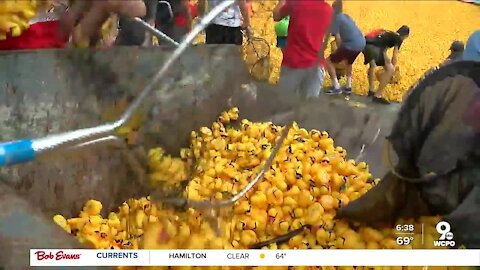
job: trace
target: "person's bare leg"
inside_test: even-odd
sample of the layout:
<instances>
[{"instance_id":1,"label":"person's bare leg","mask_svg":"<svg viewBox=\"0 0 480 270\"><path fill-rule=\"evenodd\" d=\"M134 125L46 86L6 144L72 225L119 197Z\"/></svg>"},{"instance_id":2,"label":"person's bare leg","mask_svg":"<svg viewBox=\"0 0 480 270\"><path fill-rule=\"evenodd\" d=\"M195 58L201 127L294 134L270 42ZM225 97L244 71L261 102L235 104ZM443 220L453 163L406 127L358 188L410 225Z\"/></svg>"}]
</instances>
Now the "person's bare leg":
<instances>
[{"instance_id":1,"label":"person's bare leg","mask_svg":"<svg viewBox=\"0 0 480 270\"><path fill-rule=\"evenodd\" d=\"M379 71L375 72L375 77L377 81L380 81L380 78L381 76L384 72L383 68L382 70L377 70Z\"/></svg>"},{"instance_id":2,"label":"person's bare leg","mask_svg":"<svg viewBox=\"0 0 480 270\"><path fill-rule=\"evenodd\" d=\"M331 82L332 80L332 85L335 89L339 89L340 88L339 81L338 81L336 72L334 64L331 62L330 57L325 60L326 64L326 67L328 72L330 76Z\"/></svg>"},{"instance_id":3,"label":"person's bare leg","mask_svg":"<svg viewBox=\"0 0 480 270\"><path fill-rule=\"evenodd\" d=\"M352 86L352 69L353 65L349 64L346 67L345 74L346 72L346 88L351 88Z\"/></svg>"},{"instance_id":4,"label":"person's bare leg","mask_svg":"<svg viewBox=\"0 0 480 270\"><path fill-rule=\"evenodd\" d=\"M391 80L395 72L395 68L391 62L391 60L388 56L386 51L383 51L384 67L383 65L384 70L380 75L379 81L379 85L377 90L375 93L375 97L380 98L384 97L383 96L383 92L386 87Z\"/></svg>"},{"instance_id":5,"label":"person's bare leg","mask_svg":"<svg viewBox=\"0 0 480 270\"><path fill-rule=\"evenodd\" d=\"M376 64L374 60L372 60L369 64L368 72L368 76L369 92L375 92L374 88L375 72Z\"/></svg>"},{"instance_id":6,"label":"person's bare leg","mask_svg":"<svg viewBox=\"0 0 480 270\"><path fill-rule=\"evenodd\" d=\"M386 87L391 80L393 76L395 71L395 67L390 63L386 63L384 67L384 70L380 76L380 79L378 88L376 92L375 91L375 96L380 98L383 96L383 92Z\"/></svg>"}]
</instances>

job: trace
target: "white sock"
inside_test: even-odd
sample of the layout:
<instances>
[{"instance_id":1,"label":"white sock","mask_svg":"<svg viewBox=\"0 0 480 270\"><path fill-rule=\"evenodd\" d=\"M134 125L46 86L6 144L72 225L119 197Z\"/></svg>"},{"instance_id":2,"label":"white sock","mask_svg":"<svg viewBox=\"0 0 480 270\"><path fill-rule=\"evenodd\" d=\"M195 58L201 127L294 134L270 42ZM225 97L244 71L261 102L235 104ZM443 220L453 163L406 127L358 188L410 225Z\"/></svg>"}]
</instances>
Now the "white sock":
<instances>
[{"instance_id":1,"label":"white sock","mask_svg":"<svg viewBox=\"0 0 480 270\"><path fill-rule=\"evenodd\" d=\"M339 89L340 87L340 85L337 78L333 78L332 80L333 86L335 89Z\"/></svg>"},{"instance_id":2,"label":"white sock","mask_svg":"<svg viewBox=\"0 0 480 270\"><path fill-rule=\"evenodd\" d=\"M352 78L351 76L347 76L346 79L346 86L347 88L351 88L352 86Z\"/></svg>"}]
</instances>

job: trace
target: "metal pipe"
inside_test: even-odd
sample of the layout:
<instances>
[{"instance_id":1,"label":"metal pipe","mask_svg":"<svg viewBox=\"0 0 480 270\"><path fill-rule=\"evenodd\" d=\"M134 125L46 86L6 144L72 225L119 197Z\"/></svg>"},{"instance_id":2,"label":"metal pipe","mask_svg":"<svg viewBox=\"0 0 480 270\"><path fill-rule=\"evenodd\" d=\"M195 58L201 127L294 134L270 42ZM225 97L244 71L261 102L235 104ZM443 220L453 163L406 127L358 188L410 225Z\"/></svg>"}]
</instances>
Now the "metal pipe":
<instances>
[{"instance_id":1,"label":"metal pipe","mask_svg":"<svg viewBox=\"0 0 480 270\"><path fill-rule=\"evenodd\" d=\"M120 126L127 122L138 108L140 107L143 101L153 90L155 86L166 73L168 70L194 40L198 34L200 34L213 19L227 8L234 4L236 0L227 0L223 1L202 18L199 23L195 25L191 31L186 35L184 39L162 67L155 76L139 95L135 99L122 116L116 123L119 127Z\"/></svg>"},{"instance_id":2,"label":"metal pipe","mask_svg":"<svg viewBox=\"0 0 480 270\"><path fill-rule=\"evenodd\" d=\"M235 0L225 0L205 15L179 45L150 82L134 100L119 120L94 127L56 134L41 138L33 139L25 139L14 141L0 143L0 166L18 164L32 161L38 156L44 153L61 149L61 148L70 147L112 135L115 130L130 120L135 111L139 109L145 99L153 90L158 82L162 79L169 69L187 48L200 32L204 30L209 23L219 14L224 10L235 3Z\"/></svg>"},{"instance_id":3,"label":"metal pipe","mask_svg":"<svg viewBox=\"0 0 480 270\"><path fill-rule=\"evenodd\" d=\"M141 25L144 29L152 34L158 38L166 41L171 45L175 47L178 47L180 44L167 35L161 31L152 26L143 20L137 17L133 19L133 20Z\"/></svg>"}]
</instances>

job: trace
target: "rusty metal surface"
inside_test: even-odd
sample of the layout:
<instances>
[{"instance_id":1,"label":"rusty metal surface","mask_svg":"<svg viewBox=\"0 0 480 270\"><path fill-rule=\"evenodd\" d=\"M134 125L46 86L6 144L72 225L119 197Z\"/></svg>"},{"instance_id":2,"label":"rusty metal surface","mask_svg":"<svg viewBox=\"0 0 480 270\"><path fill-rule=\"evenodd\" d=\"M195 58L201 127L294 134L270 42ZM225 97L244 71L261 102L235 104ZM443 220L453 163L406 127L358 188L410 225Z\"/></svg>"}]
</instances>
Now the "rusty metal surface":
<instances>
[{"instance_id":1,"label":"rusty metal surface","mask_svg":"<svg viewBox=\"0 0 480 270\"><path fill-rule=\"evenodd\" d=\"M190 131L209 124L217 118L220 112L234 105L239 107L242 116L254 120L270 120L282 125L293 118L303 127L328 131L338 144L347 149L351 158L355 158L362 146L370 144L378 128L382 128L380 142L388 132L396 112L395 108L387 110L374 107L365 100L360 98L353 101L367 102L366 106L355 106L341 98L333 98L321 95L319 99L306 102L298 100L294 95L278 94L275 87L252 81L236 47L195 46L184 55L166 79L158 85L158 89L146 105L147 116L144 120L140 141L143 148L161 145L173 154L177 154L180 147L186 146ZM0 84L0 141L29 137L93 126L102 122L101 115L118 100L135 95L148 81L165 58L170 53L169 49L128 47L104 51L74 50L16 52L0 54ZM16 212L34 214L39 218L37 233L50 226L51 216L58 213L67 216L77 215L84 202L92 198L102 201L105 213L113 209L128 198L149 194L148 190L140 185L136 176L119 150L106 145L77 152L66 152L58 153L34 163L1 169L0 179L10 187L0 186L0 208L10 207L7 202L17 200ZM366 160L379 161L379 146L378 141L367 153ZM27 247L49 247L61 242L42 243L33 236ZM23 252L21 257L7 256L8 261L28 261ZM57 234L50 237L66 240L65 248L70 242L59 229ZM0 228L0 240L3 244L8 232ZM0 222L6 219L6 214L0 210ZM6 249L13 249L13 241L7 242ZM383 173L379 166L374 173L379 176ZM0 266L4 261L2 256Z\"/></svg>"}]
</instances>

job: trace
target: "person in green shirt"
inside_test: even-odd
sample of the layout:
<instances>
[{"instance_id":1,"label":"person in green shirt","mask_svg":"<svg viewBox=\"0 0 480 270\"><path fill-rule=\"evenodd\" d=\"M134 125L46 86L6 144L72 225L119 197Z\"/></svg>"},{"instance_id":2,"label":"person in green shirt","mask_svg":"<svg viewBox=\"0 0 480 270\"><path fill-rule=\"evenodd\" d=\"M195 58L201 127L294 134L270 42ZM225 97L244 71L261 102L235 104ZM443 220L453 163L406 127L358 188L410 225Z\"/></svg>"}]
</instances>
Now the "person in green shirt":
<instances>
[{"instance_id":1,"label":"person in green shirt","mask_svg":"<svg viewBox=\"0 0 480 270\"><path fill-rule=\"evenodd\" d=\"M277 47L282 49L283 50L285 48L287 40L288 33L288 29L289 21L290 17L288 16L279 21L275 23L275 30L277 38Z\"/></svg>"}]
</instances>

